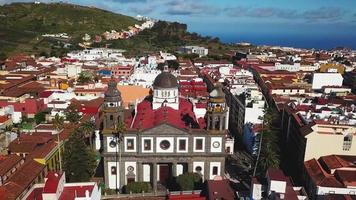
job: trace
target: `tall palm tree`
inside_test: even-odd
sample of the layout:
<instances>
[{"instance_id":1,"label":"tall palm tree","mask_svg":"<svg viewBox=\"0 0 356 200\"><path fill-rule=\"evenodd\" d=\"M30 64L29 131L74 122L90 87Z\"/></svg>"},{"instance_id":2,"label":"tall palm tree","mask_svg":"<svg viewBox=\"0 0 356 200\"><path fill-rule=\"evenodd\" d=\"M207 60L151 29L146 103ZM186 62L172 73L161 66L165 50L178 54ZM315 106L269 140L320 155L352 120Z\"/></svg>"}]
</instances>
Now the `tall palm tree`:
<instances>
[{"instance_id":1,"label":"tall palm tree","mask_svg":"<svg viewBox=\"0 0 356 200\"><path fill-rule=\"evenodd\" d=\"M59 131L63 129L64 125L64 118L57 113L55 116L55 117L52 121L53 124L55 129L57 130L57 142L59 154L59 166L61 172L62 170L62 159L61 155L60 142Z\"/></svg>"},{"instance_id":2,"label":"tall palm tree","mask_svg":"<svg viewBox=\"0 0 356 200\"><path fill-rule=\"evenodd\" d=\"M95 124L93 122L89 121L88 121L84 123L83 123L80 128L83 132L85 136L85 138L89 138L89 143L91 148L93 148L92 140L93 134L95 128Z\"/></svg>"},{"instance_id":3,"label":"tall palm tree","mask_svg":"<svg viewBox=\"0 0 356 200\"><path fill-rule=\"evenodd\" d=\"M54 127L57 131L61 131L59 130L63 129L64 125L64 117L60 116L59 116L58 112L55 116L55 117L52 121Z\"/></svg>"}]
</instances>

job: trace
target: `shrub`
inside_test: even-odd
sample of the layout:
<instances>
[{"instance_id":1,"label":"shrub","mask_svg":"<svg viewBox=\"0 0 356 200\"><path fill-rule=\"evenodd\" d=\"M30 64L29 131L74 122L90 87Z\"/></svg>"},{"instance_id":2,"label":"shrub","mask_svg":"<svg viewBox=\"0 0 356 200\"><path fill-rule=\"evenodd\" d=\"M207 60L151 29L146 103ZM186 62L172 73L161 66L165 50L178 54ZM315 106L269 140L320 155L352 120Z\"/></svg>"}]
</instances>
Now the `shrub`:
<instances>
[{"instance_id":1,"label":"shrub","mask_svg":"<svg viewBox=\"0 0 356 200\"><path fill-rule=\"evenodd\" d=\"M132 182L127 184L124 190L126 194L129 194L130 192L135 193L141 193L143 192L148 193L152 191L152 188L150 183L148 182Z\"/></svg>"},{"instance_id":2,"label":"shrub","mask_svg":"<svg viewBox=\"0 0 356 200\"><path fill-rule=\"evenodd\" d=\"M184 191L188 190L192 190L196 189L196 187L201 181L201 176L197 173L193 173L189 172L178 176L176 181L180 188L180 190Z\"/></svg>"}]
</instances>

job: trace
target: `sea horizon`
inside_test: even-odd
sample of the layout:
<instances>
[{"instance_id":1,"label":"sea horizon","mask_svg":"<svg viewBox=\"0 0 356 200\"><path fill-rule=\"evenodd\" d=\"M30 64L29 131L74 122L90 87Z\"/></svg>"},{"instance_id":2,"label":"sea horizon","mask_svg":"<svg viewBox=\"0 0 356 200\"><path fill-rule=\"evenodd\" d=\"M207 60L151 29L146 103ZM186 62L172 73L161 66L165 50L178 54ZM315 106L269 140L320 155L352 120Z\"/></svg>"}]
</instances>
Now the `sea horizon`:
<instances>
[{"instance_id":1,"label":"sea horizon","mask_svg":"<svg viewBox=\"0 0 356 200\"><path fill-rule=\"evenodd\" d=\"M311 49L330 50L337 47L342 47L349 48L356 51L356 38L353 36L338 36L330 35L332 36L324 35L323 36L317 35L307 35L270 34L259 34L221 33L204 33L199 33L204 36L217 37L224 43L236 43L245 42L260 46L264 45L271 46L278 46L299 48L306 49Z\"/></svg>"}]
</instances>

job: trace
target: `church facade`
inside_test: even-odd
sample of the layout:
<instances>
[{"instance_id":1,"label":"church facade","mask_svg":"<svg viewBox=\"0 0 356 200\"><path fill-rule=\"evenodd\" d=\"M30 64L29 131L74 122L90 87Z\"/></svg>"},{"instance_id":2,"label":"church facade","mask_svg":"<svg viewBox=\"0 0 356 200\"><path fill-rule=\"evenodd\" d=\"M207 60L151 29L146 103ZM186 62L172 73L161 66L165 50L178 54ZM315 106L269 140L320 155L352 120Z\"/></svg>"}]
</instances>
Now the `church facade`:
<instances>
[{"instance_id":1,"label":"church facade","mask_svg":"<svg viewBox=\"0 0 356 200\"><path fill-rule=\"evenodd\" d=\"M228 124L228 109L225 103L225 97L220 85L211 92L205 121L196 119L192 110L192 105L188 100L180 98L178 92L178 80L168 72L162 72L154 81L151 101L145 100L137 105L136 109L132 112L125 112L121 106L121 97L114 81L110 81L108 90L105 94L104 106L102 110L103 129L102 152L104 160L104 167L105 183L109 189L119 189L131 182L151 182L154 191L157 191L158 184L165 185L173 178L187 172L196 172L205 180L213 179L217 176L223 176L225 168L225 158L228 153L233 151L233 143L227 130ZM124 124L126 128L119 128ZM127 117L123 115L129 113Z\"/></svg>"}]
</instances>

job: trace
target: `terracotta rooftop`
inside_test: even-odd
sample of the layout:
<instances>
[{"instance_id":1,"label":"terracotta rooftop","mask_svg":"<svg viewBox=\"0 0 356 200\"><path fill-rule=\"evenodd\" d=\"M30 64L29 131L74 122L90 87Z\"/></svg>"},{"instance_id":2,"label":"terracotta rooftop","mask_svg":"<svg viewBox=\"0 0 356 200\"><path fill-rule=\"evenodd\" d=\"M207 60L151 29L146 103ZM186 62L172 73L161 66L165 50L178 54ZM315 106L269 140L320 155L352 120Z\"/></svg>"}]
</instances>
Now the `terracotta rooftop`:
<instances>
[{"instance_id":1,"label":"terracotta rooftop","mask_svg":"<svg viewBox=\"0 0 356 200\"><path fill-rule=\"evenodd\" d=\"M15 155L9 155L4 158L4 159L0 161L0 176L2 176L4 175L18 164L23 158L19 156Z\"/></svg>"},{"instance_id":2,"label":"terracotta rooftop","mask_svg":"<svg viewBox=\"0 0 356 200\"><path fill-rule=\"evenodd\" d=\"M228 180L209 180L207 181L208 193L208 198L209 200L224 199L235 199L235 193L233 189L231 187Z\"/></svg>"}]
</instances>

